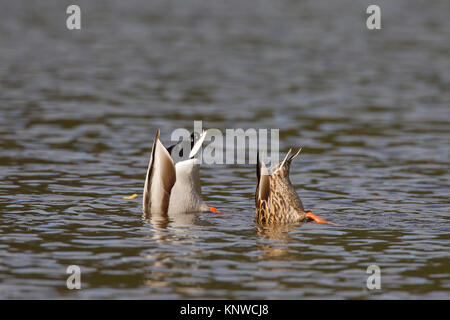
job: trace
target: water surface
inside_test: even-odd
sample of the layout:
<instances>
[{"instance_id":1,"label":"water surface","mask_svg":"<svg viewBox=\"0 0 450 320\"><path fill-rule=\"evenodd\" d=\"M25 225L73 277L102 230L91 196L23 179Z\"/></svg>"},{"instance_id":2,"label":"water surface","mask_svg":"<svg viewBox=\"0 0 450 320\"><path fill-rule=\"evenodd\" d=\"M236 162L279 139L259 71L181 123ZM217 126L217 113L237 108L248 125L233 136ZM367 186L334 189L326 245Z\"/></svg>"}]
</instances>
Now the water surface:
<instances>
[{"instance_id":1,"label":"water surface","mask_svg":"<svg viewBox=\"0 0 450 320\"><path fill-rule=\"evenodd\" d=\"M450 298L449 212L450 56L448 1L378 1L382 11L382 31L369 31L365 26L367 2L341 1L78 1L82 11L82 31L68 31L65 26L67 1L3 1L0 13L0 259L0 298L69 298L132 299L177 298L282 299L326 298L351 299ZM159 127L165 144L175 128L193 129L193 120L202 120L206 128L280 128L280 151L303 145L302 155L292 164L291 179L307 208L339 225L308 224L270 228L258 227L254 222L255 165L203 166L201 174L205 201L231 214L219 215L206 213L162 222L143 219L140 206L144 178L155 130ZM66 267L75 264L82 268L82 290L66 289ZM373 263L381 268L382 290L368 291L366 268ZM132 201L121 198L134 192L140 195Z\"/></svg>"}]
</instances>

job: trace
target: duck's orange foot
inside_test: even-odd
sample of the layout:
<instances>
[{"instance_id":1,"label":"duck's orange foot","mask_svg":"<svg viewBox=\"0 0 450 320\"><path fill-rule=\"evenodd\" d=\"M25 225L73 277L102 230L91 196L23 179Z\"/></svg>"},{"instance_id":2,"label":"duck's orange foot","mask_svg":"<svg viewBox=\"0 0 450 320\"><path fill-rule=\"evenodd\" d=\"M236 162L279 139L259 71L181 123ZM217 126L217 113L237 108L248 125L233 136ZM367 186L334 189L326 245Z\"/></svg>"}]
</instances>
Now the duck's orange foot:
<instances>
[{"instance_id":1,"label":"duck's orange foot","mask_svg":"<svg viewBox=\"0 0 450 320\"><path fill-rule=\"evenodd\" d=\"M330 222L327 221L319 217L310 211L307 211L306 213L306 217L313 220L318 223L324 223L329 224L336 225L336 223Z\"/></svg>"},{"instance_id":2,"label":"duck's orange foot","mask_svg":"<svg viewBox=\"0 0 450 320\"><path fill-rule=\"evenodd\" d=\"M225 213L218 210L218 209L212 206L209 206L209 211L210 211L214 213L220 214L224 214Z\"/></svg>"}]
</instances>

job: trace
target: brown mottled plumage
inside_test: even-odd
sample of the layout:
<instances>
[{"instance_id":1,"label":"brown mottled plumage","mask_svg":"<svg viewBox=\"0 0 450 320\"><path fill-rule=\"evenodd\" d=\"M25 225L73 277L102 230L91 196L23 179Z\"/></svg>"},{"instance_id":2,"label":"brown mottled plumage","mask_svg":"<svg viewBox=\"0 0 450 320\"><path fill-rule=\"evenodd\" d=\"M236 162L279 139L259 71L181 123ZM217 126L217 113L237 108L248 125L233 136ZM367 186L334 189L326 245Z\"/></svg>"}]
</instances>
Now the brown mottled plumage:
<instances>
[{"instance_id":1,"label":"brown mottled plumage","mask_svg":"<svg viewBox=\"0 0 450 320\"><path fill-rule=\"evenodd\" d=\"M283 224L301 222L311 218L317 222L328 223L324 220L316 216L310 211L305 211L301 200L294 188L289 178L290 165L293 159L299 155L301 148L296 153L290 156L291 149L283 161L274 166L269 172L264 163L259 161L259 153L257 157L257 186L255 195L256 211L256 215L255 222L262 224Z\"/></svg>"}]
</instances>

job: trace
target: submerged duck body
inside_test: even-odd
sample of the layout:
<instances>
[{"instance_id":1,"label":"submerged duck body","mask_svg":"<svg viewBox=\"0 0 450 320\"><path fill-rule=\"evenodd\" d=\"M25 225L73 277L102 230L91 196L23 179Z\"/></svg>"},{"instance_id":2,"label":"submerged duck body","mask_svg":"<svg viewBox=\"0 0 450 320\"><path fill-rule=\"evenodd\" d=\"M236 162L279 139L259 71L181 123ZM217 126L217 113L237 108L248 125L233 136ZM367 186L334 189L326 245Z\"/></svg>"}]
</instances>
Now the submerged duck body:
<instances>
[{"instance_id":1,"label":"submerged duck body","mask_svg":"<svg viewBox=\"0 0 450 320\"><path fill-rule=\"evenodd\" d=\"M205 131L193 147L188 160L181 161L175 164L168 149L164 147L160 140L160 131L158 130L154 141L147 172L143 193L143 202L142 209L145 215L155 214L164 215L210 211L212 207L207 206L202 199L199 170L201 162L193 157L200 149L206 134ZM171 152L174 147L169 147Z\"/></svg>"},{"instance_id":2,"label":"submerged duck body","mask_svg":"<svg viewBox=\"0 0 450 320\"><path fill-rule=\"evenodd\" d=\"M301 150L301 147L295 154L290 155L291 150L289 151L284 160L269 170L265 166L264 162L260 162L258 153L257 160L257 186L255 196L256 214L255 221L260 224L287 224L291 223L304 222L310 219L322 223L330 223L318 217L310 211L305 211L303 204L289 178L290 167L292 160L298 156Z\"/></svg>"}]
</instances>

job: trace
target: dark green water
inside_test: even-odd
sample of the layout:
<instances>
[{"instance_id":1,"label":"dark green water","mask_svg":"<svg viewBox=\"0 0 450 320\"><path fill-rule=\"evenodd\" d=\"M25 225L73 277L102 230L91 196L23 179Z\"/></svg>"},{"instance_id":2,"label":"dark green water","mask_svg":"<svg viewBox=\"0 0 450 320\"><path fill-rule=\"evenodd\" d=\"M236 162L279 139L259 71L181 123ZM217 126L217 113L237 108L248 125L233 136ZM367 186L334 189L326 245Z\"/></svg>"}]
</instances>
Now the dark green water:
<instances>
[{"instance_id":1,"label":"dark green water","mask_svg":"<svg viewBox=\"0 0 450 320\"><path fill-rule=\"evenodd\" d=\"M65 26L67 1L2 1L0 25L0 298L275 298L284 299L327 298L450 299L449 159L450 125L450 1L377 1L382 11L382 30L368 31L365 24L368 1L78 1L82 11L82 31L68 31ZM173 130L180 127L192 129L194 120L201 120L206 128L280 128L280 148L285 153L290 147L304 146L301 157L294 162L290 175L306 207L339 226L312 224L265 229L254 224L255 169L253 165L204 166L202 170L203 196L208 203L230 213L226 215L201 214L159 223L144 220L141 213L141 192L154 134L158 127L166 145ZM66 267L73 264L81 266L82 290L66 289ZM366 289L366 268L373 263L381 267L381 290ZM139 193L135 200L122 200L122 196Z\"/></svg>"}]
</instances>

